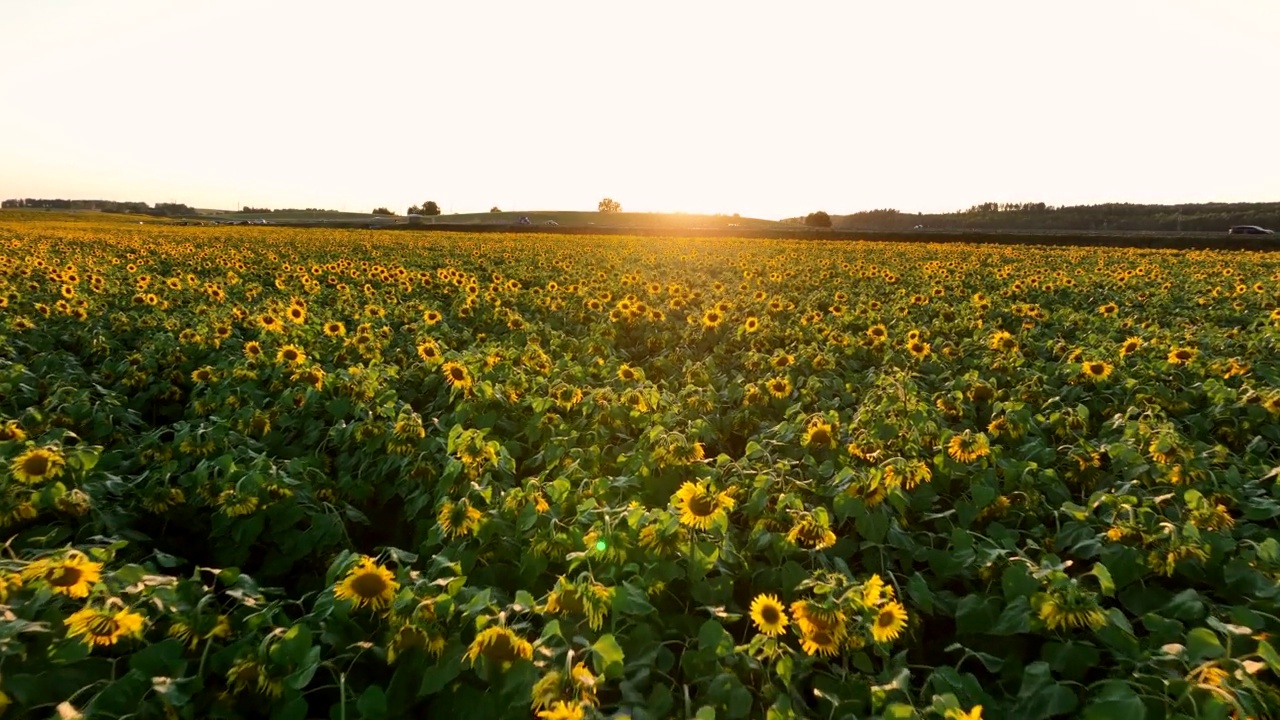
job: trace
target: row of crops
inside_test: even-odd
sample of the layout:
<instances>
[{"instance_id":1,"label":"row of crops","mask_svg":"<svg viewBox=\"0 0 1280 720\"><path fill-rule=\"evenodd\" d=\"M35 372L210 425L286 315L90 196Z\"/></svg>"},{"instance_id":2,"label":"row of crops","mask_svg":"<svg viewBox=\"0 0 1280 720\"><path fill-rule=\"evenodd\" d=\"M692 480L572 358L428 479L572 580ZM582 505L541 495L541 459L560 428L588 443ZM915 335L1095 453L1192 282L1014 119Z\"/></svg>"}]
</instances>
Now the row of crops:
<instances>
[{"instance_id":1,"label":"row of crops","mask_svg":"<svg viewBox=\"0 0 1280 720\"><path fill-rule=\"evenodd\" d=\"M241 718L513 717L1022 719L1278 718L1280 660L1271 637L1280 630L1280 262L1265 254L902 244L378 233L365 231L141 227L25 222L0 225L0 711L14 717Z\"/></svg>"}]
</instances>

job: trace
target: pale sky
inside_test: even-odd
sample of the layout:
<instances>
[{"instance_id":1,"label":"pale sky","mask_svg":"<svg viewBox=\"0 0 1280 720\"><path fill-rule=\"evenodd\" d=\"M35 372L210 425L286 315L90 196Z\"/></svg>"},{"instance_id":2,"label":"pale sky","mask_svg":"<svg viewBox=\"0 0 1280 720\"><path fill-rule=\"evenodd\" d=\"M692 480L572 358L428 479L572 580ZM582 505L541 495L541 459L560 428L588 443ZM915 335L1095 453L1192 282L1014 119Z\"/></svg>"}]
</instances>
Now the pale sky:
<instances>
[{"instance_id":1,"label":"pale sky","mask_svg":"<svg viewBox=\"0 0 1280 720\"><path fill-rule=\"evenodd\" d=\"M893 0L822 2L679 1L499 2L217 0L0 0L0 197L64 197L183 202L199 207L319 207L359 211L436 201L448 212L551 209L590 210L606 195L633 211L735 212L766 218L889 207L910 211L950 211L983 201L1106 202L1280 201L1280 0Z\"/></svg>"}]
</instances>

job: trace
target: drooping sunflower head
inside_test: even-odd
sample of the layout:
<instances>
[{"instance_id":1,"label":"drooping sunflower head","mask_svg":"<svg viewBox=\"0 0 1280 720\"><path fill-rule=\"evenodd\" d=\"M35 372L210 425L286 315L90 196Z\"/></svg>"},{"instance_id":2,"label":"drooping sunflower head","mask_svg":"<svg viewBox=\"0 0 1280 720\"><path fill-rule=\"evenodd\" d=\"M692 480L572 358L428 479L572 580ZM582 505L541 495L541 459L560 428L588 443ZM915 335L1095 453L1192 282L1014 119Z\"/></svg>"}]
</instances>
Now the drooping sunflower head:
<instances>
[{"instance_id":1,"label":"drooping sunflower head","mask_svg":"<svg viewBox=\"0 0 1280 720\"><path fill-rule=\"evenodd\" d=\"M0 425L0 442L23 442L28 436L17 420L8 420Z\"/></svg>"},{"instance_id":2,"label":"drooping sunflower head","mask_svg":"<svg viewBox=\"0 0 1280 720\"><path fill-rule=\"evenodd\" d=\"M837 536L829 528L812 517L806 514L794 524L787 534L787 541L793 544L811 550L822 550L834 544Z\"/></svg>"},{"instance_id":3,"label":"drooping sunflower head","mask_svg":"<svg viewBox=\"0 0 1280 720\"><path fill-rule=\"evenodd\" d=\"M835 435L832 424L820 419L816 419L810 422L806 430L804 438L804 444L809 447L833 449L836 445Z\"/></svg>"},{"instance_id":4,"label":"drooping sunflower head","mask_svg":"<svg viewBox=\"0 0 1280 720\"><path fill-rule=\"evenodd\" d=\"M489 661L504 670L517 660L531 660L533 648L531 643L518 635L508 627L500 626L492 626L479 632L464 655L465 659L474 664L479 656L483 656Z\"/></svg>"},{"instance_id":5,"label":"drooping sunflower head","mask_svg":"<svg viewBox=\"0 0 1280 720\"><path fill-rule=\"evenodd\" d=\"M472 507L468 500L464 498L458 502L446 501L441 508L437 518L442 530L446 536L456 538L471 534L478 528L483 514L479 509Z\"/></svg>"},{"instance_id":6,"label":"drooping sunflower head","mask_svg":"<svg viewBox=\"0 0 1280 720\"><path fill-rule=\"evenodd\" d=\"M83 598L88 596L90 588L101 580L102 564L91 561L84 554L71 549L59 557L44 558L31 563L20 572L22 579L29 582L35 581L46 583L54 593L76 598Z\"/></svg>"},{"instance_id":7,"label":"drooping sunflower head","mask_svg":"<svg viewBox=\"0 0 1280 720\"><path fill-rule=\"evenodd\" d=\"M1192 348L1176 347L1171 350L1167 356L1167 360L1170 364L1179 365L1184 365L1189 363L1197 356L1197 350Z\"/></svg>"},{"instance_id":8,"label":"drooping sunflower head","mask_svg":"<svg viewBox=\"0 0 1280 720\"><path fill-rule=\"evenodd\" d=\"M125 608L113 612L104 608L86 607L68 616L64 621L68 637L80 637L86 645L92 647L113 645L123 638L141 636L145 621L144 616Z\"/></svg>"},{"instance_id":9,"label":"drooping sunflower head","mask_svg":"<svg viewBox=\"0 0 1280 720\"><path fill-rule=\"evenodd\" d=\"M990 454L990 446L987 436L983 433L975 433L967 430L963 433L954 435L948 443L948 453L951 458L961 463L968 463Z\"/></svg>"},{"instance_id":10,"label":"drooping sunflower head","mask_svg":"<svg viewBox=\"0 0 1280 720\"><path fill-rule=\"evenodd\" d=\"M400 586L391 570L379 564L372 557L362 557L335 586L334 591L335 599L353 602L356 608L368 607L376 611L387 607L394 598Z\"/></svg>"}]
</instances>

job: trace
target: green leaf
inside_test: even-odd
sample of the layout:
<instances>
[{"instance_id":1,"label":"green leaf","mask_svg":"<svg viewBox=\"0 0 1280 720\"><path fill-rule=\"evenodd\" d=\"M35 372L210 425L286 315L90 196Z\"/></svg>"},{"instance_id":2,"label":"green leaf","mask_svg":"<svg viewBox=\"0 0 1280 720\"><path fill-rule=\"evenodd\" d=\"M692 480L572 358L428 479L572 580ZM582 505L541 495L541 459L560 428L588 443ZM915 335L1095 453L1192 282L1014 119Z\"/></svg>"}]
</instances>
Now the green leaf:
<instances>
[{"instance_id":1,"label":"green leaf","mask_svg":"<svg viewBox=\"0 0 1280 720\"><path fill-rule=\"evenodd\" d=\"M462 661L464 650L460 644L454 643L446 651L434 666L426 669L423 673L417 697L421 698L432 695L438 692L460 674L463 668Z\"/></svg>"},{"instance_id":2,"label":"green leaf","mask_svg":"<svg viewBox=\"0 0 1280 720\"><path fill-rule=\"evenodd\" d=\"M612 634L606 634L592 645L593 657L593 664L597 672L607 676L620 677L623 670L625 658L623 651Z\"/></svg>"},{"instance_id":3,"label":"green leaf","mask_svg":"<svg viewBox=\"0 0 1280 720\"><path fill-rule=\"evenodd\" d=\"M712 619L706 621L700 628L698 636L700 649L710 649L715 651L717 655L724 656L732 653L734 646L732 637L717 620Z\"/></svg>"},{"instance_id":4,"label":"green leaf","mask_svg":"<svg viewBox=\"0 0 1280 720\"><path fill-rule=\"evenodd\" d=\"M385 693L379 685L370 685L361 695L357 701L356 706L362 717L368 720L373 720L387 717L387 701Z\"/></svg>"},{"instance_id":5,"label":"green leaf","mask_svg":"<svg viewBox=\"0 0 1280 720\"><path fill-rule=\"evenodd\" d=\"M956 628L958 633L964 634L983 633L990 629L996 619L1000 603L999 599L995 597L972 594L960 599L956 609Z\"/></svg>"},{"instance_id":6,"label":"green leaf","mask_svg":"<svg viewBox=\"0 0 1280 720\"><path fill-rule=\"evenodd\" d=\"M1268 641L1264 640L1258 642L1257 652L1267 664L1273 673L1280 676L1280 655Z\"/></svg>"},{"instance_id":7,"label":"green leaf","mask_svg":"<svg viewBox=\"0 0 1280 720\"><path fill-rule=\"evenodd\" d=\"M180 677L185 673L186 662L182 659L183 647L181 642L173 637L160 642L147 646L130 657L129 664L130 668L140 672L149 678L158 676L169 677Z\"/></svg>"},{"instance_id":8,"label":"green leaf","mask_svg":"<svg viewBox=\"0 0 1280 720\"><path fill-rule=\"evenodd\" d=\"M1127 682L1120 680L1109 680L1104 682L1096 698L1086 706L1081 716L1082 720L1145 720L1146 709L1140 698Z\"/></svg>"},{"instance_id":9,"label":"green leaf","mask_svg":"<svg viewBox=\"0 0 1280 720\"><path fill-rule=\"evenodd\" d=\"M908 704L895 702L889 704L886 708L882 716L883 720L916 720L919 716L914 707Z\"/></svg>"},{"instance_id":10,"label":"green leaf","mask_svg":"<svg viewBox=\"0 0 1280 720\"><path fill-rule=\"evenodd\" d=\"M1116 585L1112 578L1111 574L1107 567L1100 562L1095 564L1092 570L1084 574L1094 576L1098 579L1101 591L1103 595L1109 597L1114 596L1116 589Z\"/></svg>"},{"instance_id":11,"label":"green leaf","mask_svg":"<svg viewBox=\"0 0 1280 720\"><path fill-rule=\"evenodd\" d=\"M695 715L695 720L715 720L716 716L715 708L711 706L701 706Z\"/></svg>"},{"instance_id":12,"label":"green leaf","mask_svg":"<svg viewBox=\"0 0 1280 720\"><path fill-rule=\"evenodd\" d=\"M654 607L648 602L647 595L639 588L625 582L616 588L613 603L614 612L624 615L644 615L655 611Z\"/></svg>"},{"instance_id":13,"label":"green leaf","mask_svg":"<svg viewBox=\"0 0 1280 720\"><path fill-rule=\"evenodd\" d=\"M1005 599L1010 600L1017 597L1029 597L1039 590L1040 582L1032 577L1026 565L1021 563L1007 567L1002 574L1001 584Z\"/></svg>"},{"instance_id":14,"label":"green leaf","mask_svg":"<svg viewBox=\"0 0 1280 720\"><path fill-rule=\"evenodd\" d=\"M1031 608L1027 597L1018 597L1006 607L994 625L987 633L994 635L1014 635L1030 631L1030 624Z\"/></svg>"},{"instance_id":15,"label":"green leaf","mask_svg":"<svg viewBox=\"0 0 1280 720\"><path fill-rule=\"evenodd\" d=\"M1217 635L1209 628L1197 627L1187 633L1186 650L1189 660L1193 662L1208 658L1217 658L1226 653Z\"/></svg>"},{"instance_id":16,"label":"green leaf","mask_svg":"<svg viewBox=\"0 0 1280 720\"><path fill-rule=\"evenodd\" d=\"M1048 664L1044 662L1035 662L1026 667L1017 703L1009 716L1025 720L1040 720L1072 712L1078 703L1075 693L1070 688L1060 684L1053 678Z\"/></svg>"}]
</instances>

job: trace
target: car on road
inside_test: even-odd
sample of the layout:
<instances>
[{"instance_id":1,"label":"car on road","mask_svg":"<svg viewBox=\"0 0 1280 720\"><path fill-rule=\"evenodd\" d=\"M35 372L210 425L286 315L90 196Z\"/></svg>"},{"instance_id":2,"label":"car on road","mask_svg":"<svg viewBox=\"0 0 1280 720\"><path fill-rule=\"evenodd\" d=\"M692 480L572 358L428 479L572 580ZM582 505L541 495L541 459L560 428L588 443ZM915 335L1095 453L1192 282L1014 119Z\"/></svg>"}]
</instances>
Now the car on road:
<instances>
[{"instance_id":1,"label":"car on road","mask_svg":"<svg viewBox=\"0 0 1280 720\"><path fill-rule=\"evenodd\" d=\"M1229 234L1271 235L1276 233L1272 230L1254 225L1240 225L1231 227L1228 231Z\"/></svg>"}]
</instances>

